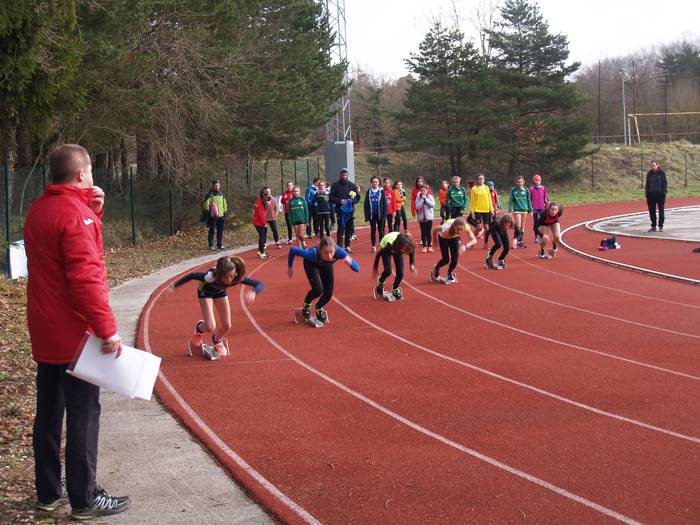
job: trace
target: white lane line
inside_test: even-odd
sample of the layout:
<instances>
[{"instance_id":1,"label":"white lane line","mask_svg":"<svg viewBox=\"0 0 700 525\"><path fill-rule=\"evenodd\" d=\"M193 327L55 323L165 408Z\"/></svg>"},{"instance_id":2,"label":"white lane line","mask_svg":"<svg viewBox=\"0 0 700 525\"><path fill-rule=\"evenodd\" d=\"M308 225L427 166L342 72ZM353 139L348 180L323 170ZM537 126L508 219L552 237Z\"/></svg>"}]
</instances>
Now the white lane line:
<instances>
[{"instance_id":1,"label":"white lane line","mask_svg":"<svg viewBox=\"0 0 700 525\"><path fill-rule=\"evenodd\" d=\"M696 309L700 309L700 305L694 305L676 301L641 294L623 289L600 284L593 281L583 279L552 270L541 264L535 264L516 254L511 254L517 259L527 265L542 271L591 286L644 299L645 300L651 300L655 302L661 302L678 306Z\"/></svg>"},{"instance_id":2,"label":"white lane line","mask_svg":"<svg viewBox=\"0 0 700 525\"><path fill-rule=\"evenodd\" d=\"M341 390L393 419L418 432L495 467L553 492L563 497L585 506L626 524L635 525L640 525L642 523L609 508L577 495L565 489L527 473L468 447L462 445L430 430L402 416L386 407L343 384L310 365L287 350L266 332L256 321L245 304L241 289L240 300L242 307L250 322L263 337L274 347L283 354L308 371ZM250 275L255 272L257 268L249 274Z\"/></svg>"},{"instance_id":3,"label":"white lane line","mask_svg":"<svg viewBox=\"0 0 700 525\"><path fill-rule=\"evenodd\" d=\"M335 297L332 299L352 315L374 329L428 354L491 377L551 398L597 414L653 431L668 435L691 442L700 444L700 438L683 434L607 411L585 404L519 381L436 351L392 333L359 314Z\"/></svg>"},{"instance_id":4,"label":"white lane line","mask_svg":"<svg viewBox=\"0 0 700 525\"><path fill-rule=\"evenodd\" d=\"M447 307L471 317L484 322L496 325L509 330L552 343L606 357L628 363L666 373L682 377L696 381L700 381L700 377L634 360L566 342L517 328L510 325L479 316L467 310L457 307L438 298L424 292L405 280L402 282L415 291L424 296Z\"/></svg>"},{"instance_id":5,"label":"white lane line","mask_svg":"<svg viewBox=\"0 0 700 525\"><path fill-rule=\"evenodd\" d=\"M468 269L460 264L458 264L458 267L481 280L514 293L520 294L533 299L555 305L581 312L621 322L630 324L655 331L661 331L676 335L692 338L700 339L700 335L697 335L679 331L673 330L650 324L638 322L610 315L551 300L522 291L507 286L479 275L473 271Z\"/></svg>"},{"instance_id":6,"label":"white lane line","mask_svg":"<svg viewBox=\"0 0 700 525\"><path fill-rule=\"evenodd\" d=\"M632 265L600 257L577 249L570 245L564 240L565 234L574 229L586 224L587 220L570 226L562 231L560 237L561 245L573 253L588 259L615 267L618 267L654 276L660 277L688 284L696 285L700 285L700 280L659 271Z\"/></svg>"},{"instance_id":7,"label":"white lane line","mask_svg":"<svg viewBox=\"0 0 700 525\"><path fill-rule=\"evenodd\" d=\"M158 375L162 383L193 422L201 431L211 439L213 443L241 469L250 476L262 487L298 516L305 523L312 525L322 525L319 521L307 511L287 496L234 451L210 428L178 393L161 370ZM167 287L163 287L149 303L144 313L143 324L145 350L152 354L149 337L149 326L151 310ZM256 270L265 264L275 259L271 259L258 266Z\"/></svg>"}]
</instances>

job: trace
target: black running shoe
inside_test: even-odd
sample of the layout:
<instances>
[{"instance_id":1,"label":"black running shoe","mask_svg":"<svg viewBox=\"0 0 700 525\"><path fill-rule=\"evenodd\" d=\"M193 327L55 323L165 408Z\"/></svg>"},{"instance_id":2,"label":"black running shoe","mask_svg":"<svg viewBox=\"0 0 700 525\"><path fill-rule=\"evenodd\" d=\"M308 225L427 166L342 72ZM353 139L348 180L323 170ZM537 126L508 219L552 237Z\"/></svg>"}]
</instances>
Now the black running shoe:
<instances>
[{"instance_id":1,"label":"black running shoe","mask_svg":"<svg viewBox=\"0 0 700 525\"><path fill-rule=\"evenodd\" d=\"M326 310L323 308L316 308L315 311L316 315L316 319L320 322L325 324L328 320L328 316Z\"/></svg>"},{"instance_id":2,"label":"black running shoe","mask_svg":"<svg viewBox=\"0 0 700 525\"><path fill-rule=\"evenodd\" d=\"M304 303L302 307L302 315L306 321L311 319L311 305L308 303Z\"/></svg>"},{"instance_id":3,"label":"black running shoe","mask_svg":"<svg viewBox=\"0 0 700 525\"><path fill-rule=\"evenodd\" d=\"M126 511L130 505L130 498L127 496L111 496L102 488L98 486L96 495L91 506L81 509L72 509L70 517L76 520L87 520L98 517L116 514Z\"/></svg>"},{"instance_id":4,"label":"black running shoe","mask_svg":"<svg viewBox=\"0 0 700 525\"><path fill-rule=\"evenodd\" d=\"M490 258L490 256L486 258L485 263L487 268L492 269L496 269L491 256Z\"/></svg>"},{"instance_id":5,"label":"black running shoe","mask_svg":"<svg viewBox=\"0 0 700 525\"><path fill-rule=\"evenodd\" d=\"M378 282L375 288L375 292L377 296L378 297L382 297L384 292L383 283L379 282Z\"/></svg>"},{"instance_id":6,"label":"black running shoe","mask_svg":"<svg viewBox=\"0 0 700 525\"><path fill-rule=\"evenodd\" d=\"M398 300L402 300L404 297L404 295L400 287L396 287L398 288L394 288L392 291L393 296Z\"/></svg>"},{"instance_id":7,"label":"black running shoe","mask_svg":"<svg viewBox=\"0 0 700 525\"><path fill-rule=\"evenodd\" d=\"M62 505L68 502L68 495L66 490L64 486L62 490L62 495L58 498L51 502L43 503L45 502L37 501L35 504L35 509L39 511L48 512L52 512Z\"/></svg>"}]
</instances>

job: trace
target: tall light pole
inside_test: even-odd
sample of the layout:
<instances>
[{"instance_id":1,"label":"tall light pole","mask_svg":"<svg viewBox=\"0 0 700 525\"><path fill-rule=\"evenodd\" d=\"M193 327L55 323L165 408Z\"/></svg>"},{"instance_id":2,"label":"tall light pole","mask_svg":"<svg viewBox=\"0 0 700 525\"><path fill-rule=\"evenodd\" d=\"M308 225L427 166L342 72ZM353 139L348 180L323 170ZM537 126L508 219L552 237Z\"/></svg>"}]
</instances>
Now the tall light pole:
<instances>
[{"instance_id":1,"label":"tall light pole","mask_svg":"<svg viewBox=\"0 0 700 525\"><path fill-rule=\"evenodd\" d=\"M623 120L623 125L624 143L626 146L628 145L627 140L628 135L627 124L626 101L625 94L625 81L622 68L620 71L622 96Z\"/></svg>"}]
</instances>

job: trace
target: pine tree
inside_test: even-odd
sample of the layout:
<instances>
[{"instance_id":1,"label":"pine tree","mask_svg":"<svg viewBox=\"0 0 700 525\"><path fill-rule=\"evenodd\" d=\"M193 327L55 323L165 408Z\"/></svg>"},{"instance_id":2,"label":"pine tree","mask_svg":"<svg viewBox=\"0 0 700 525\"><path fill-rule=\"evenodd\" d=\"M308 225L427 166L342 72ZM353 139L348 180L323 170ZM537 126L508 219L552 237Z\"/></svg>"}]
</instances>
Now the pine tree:
<instances>
[{"instance_id":1,"label":"pine tree","mask_svg":"<svg viewBox=\"0 0 700 525\"><path fill-rule=\"evenodd\" d=\"M490 82L484 62L471 42L465 41L464 36L458 29L446 29L438 21L425 36L419 47L419 52L406 61L410 71L416 77L410 80L405 102L406 112L400 115L401 126L399 134L415 148L431 151L437 151L448 158L453 176L462 176L464 171L464 157L474 160L486 149L490 148L492 139L488 131L494 119L494 114L489 103Z\"/></svg>"},{"instance_id":2,"label":"pine tree","mask_svg":"<svg viewBox=\"0 0 700 525\"><path fill-rule=\"evenodd\" d=\"M504 117L498 133L500 153L508 160L508 172L511 179L524 161L530 169L540 162L552 162L554 167L562 166L582 156L592 129L592 118L578 115L577 111L583 103L583 98L567 78L579 69L580 63L565 64L569 55L567 38L562 34L552 34L538 7L527 0L506 0L500 11L501 19L494 30L488 31L493 57L491 68L498 82L498 103Z\"/></svg>"}]
</instances>

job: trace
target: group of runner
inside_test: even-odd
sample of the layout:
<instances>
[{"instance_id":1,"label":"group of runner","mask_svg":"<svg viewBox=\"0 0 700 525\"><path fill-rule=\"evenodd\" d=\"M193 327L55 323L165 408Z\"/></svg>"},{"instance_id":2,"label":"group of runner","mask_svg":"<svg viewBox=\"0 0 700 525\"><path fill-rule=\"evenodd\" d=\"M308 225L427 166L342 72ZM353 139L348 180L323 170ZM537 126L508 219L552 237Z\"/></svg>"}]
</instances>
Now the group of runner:
<instances>
[{"instance_id":1,"label":"group of runner","mask_svg":"<svg viewBox=\"0 0 700 525\"><path fill-rule=\"evenodd\" d=\"M506 268L506 258L510 250L527 248L523 239L528 216L533 215L534 241L540 245L536 256L544 259L555 258L560 240L559 220L564 209L549 198L540 176L536 174L530 187L526 189L524 177L517 177L509 197L508 212L499 216L501 204L493 182L480 175L468 184L470 193L462 186L460 176L452 177L450 183L442 181L437 200L440 204L440 223L434 226L436 201L430 186L419 176L410 194L411 212L419 223L421 252L434 253L434 244L440 249L440 257L430 272L430 280L447 285L457 283L455 271L461 253L476 246L480 238L487 250L489 237L493 243L485 260L486 268L500 270ZM293 228L297 244L290 249L287 260L288 274L292 278L295 258L300 257L310 288L304 299L299 313L305 322L320 328L329 321L325 306L333 297L334 283L333 264L343 260L355 273L360 271L359 265L351 256L351 243L354 238L354 209L360 198L360 188L348 179L348 170L340 171L339 179L329 187L324 180L314 179L302 199L301 189L290 182L281 198L288 230L288 243L292 242ZM377 280L373 292L375 297L390 301L401 300L405 297L400 287L404 274L404 255L408 255L410 270L416 275L415 254L417 243L409 232L404 204L408 196L401 181L372 177L364 198L364 215L370 230L370 252L374 254L373 272ZM226 290L239 283L252 287L243 295L249 305L264 288L264 284L245 276L245 263L240 257L224 256L207 272L189 273L171 285L174 289L192 280L199 281L197 294L203 319L197 321L194 333L189 342L189 352L205 348L204 355L226 356L230 353L225 336L232 324ZM261 189L254 211L254 224L259 234L258 256L269 257L265 250L267 226L271 227L276 245L281 248L276 226L277 202L267 187ZM337 227L337 241L331 237L331 215ZM314 246L306 246L313 232L320 241ZM212 348L203 343L205 333L211 333ZM394 276L390 292L385 290L385 284L393 272ZM439 273L445 265L448 269L444 278ZM384 268L379 274L380 260Z\"/></svg>"}]
</instances>

